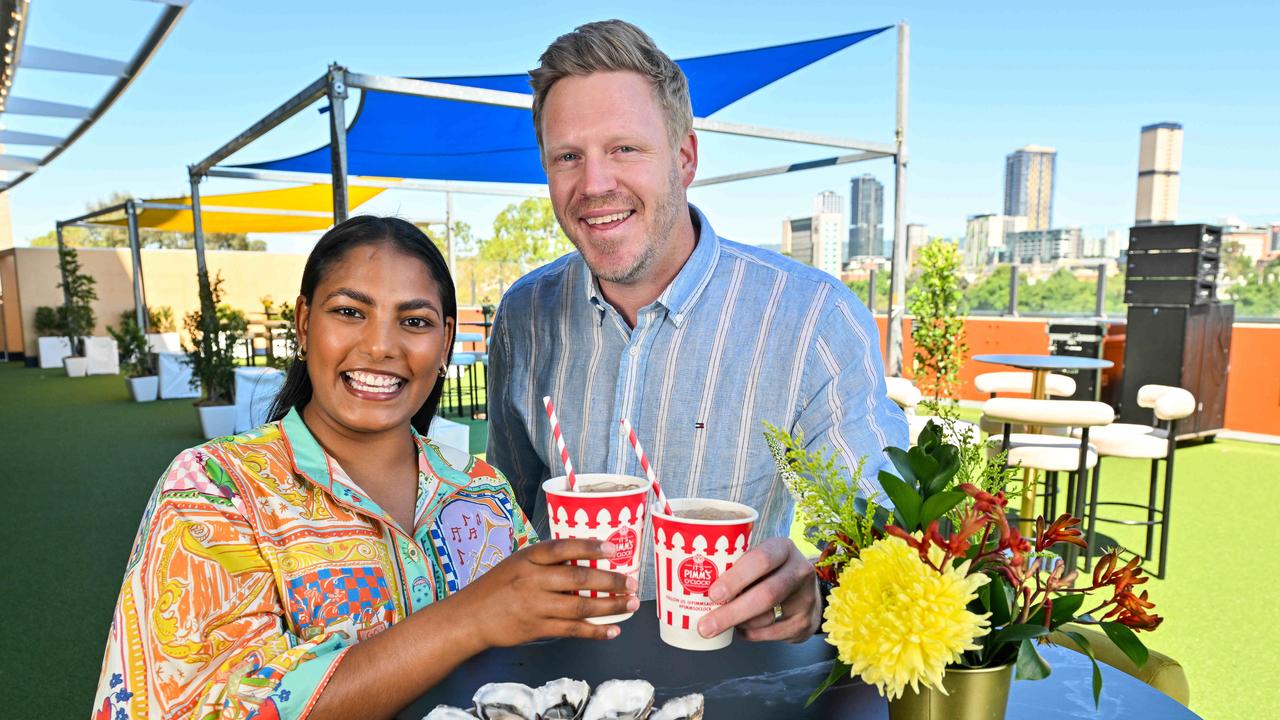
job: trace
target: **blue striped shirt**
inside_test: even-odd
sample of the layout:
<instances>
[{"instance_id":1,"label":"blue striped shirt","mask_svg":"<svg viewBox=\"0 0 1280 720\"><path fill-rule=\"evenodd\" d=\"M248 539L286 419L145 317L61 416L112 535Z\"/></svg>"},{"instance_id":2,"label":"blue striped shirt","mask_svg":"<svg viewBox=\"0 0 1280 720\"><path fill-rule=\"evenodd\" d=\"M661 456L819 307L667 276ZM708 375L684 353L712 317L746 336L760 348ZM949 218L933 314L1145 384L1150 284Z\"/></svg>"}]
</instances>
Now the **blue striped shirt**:
<instances>
[{"instance_id":1,"label":"blue striped shirt","mask_svg":"<svg viewBox=\"0 0 1280 720\"><path fill-rule=\"evenodd\" d=\"M887 396L876 323L856 296L830 275L772 252L719 238L701 212L690 206L699 239L690 258L657 300L639 311L634 330L606 300L580 254L573 252L524 276L507 291L495 318L490 346L488 462L504 472L541 537L549 536L541 481L564 472L540 398L551 395L575 471L644 475L619 425L623 417L631 421L667 496L724 498L750 505L760 512L755 539L788 535L794 507L763 439L764 420L804 438L808 447L838 450L842 462L867 456L860 493L879 492L878 469L889 466L882 448L908 445L906 416ZM652 567L642 563L641 597L653 598Z\"/></svg>"}]
</instances>

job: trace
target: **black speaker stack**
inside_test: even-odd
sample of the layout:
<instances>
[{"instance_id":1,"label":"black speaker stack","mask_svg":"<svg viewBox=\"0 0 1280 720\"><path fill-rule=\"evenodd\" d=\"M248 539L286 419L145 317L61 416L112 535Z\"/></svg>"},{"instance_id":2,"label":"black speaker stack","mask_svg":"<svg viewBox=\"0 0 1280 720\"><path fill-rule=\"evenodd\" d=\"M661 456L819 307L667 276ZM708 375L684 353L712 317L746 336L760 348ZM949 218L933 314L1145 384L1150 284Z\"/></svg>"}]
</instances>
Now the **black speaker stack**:
<instances>
[{"instance_id":1,"label":"black speaker stack","mask_svg":"<svg viewBox=\"0 0 1280 720\"><path fill-rule=\"evenodd\" d=\"M1180 386L1196 396L1198 410L1175 426L1177 436L1209 436L1224 427L1225 397L1234 306L1217 301L1216 280L1220 263L1221 228L1204 224L1135 226L1130 231L1124 299L1128 307L1124 369L1120 409L1120 422L1151 424L1153 410L1137 406L1138 389L1146 384Z\"/></svg>"}]
</instances>

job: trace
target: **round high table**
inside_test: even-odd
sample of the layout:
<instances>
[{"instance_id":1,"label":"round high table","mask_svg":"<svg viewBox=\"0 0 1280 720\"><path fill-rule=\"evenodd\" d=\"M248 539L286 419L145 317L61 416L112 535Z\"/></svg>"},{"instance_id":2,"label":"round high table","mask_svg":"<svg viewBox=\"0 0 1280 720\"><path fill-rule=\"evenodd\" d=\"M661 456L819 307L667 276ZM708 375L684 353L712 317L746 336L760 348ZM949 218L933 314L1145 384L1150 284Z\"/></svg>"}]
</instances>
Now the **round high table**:
<instances>
[{"instance_id":1,"label":"round high table","mask_svg":"<svg viewBox=\"0 0 1280 720\"><path fill-rule=\"evenodd\" d=\"M419 720L439 703L467 708L476 689L488 682L518 682L534 686L562 677L584 680L594 687L605 680L642 678L656 686L656 707L671 698L699 691L705 696L707 720L799 720L837 718L844 720L882 720L887 718L887 702L871 687L853 679L840 682L807 709L804 703L813 689L828 675L836 651L819 635L799 644L781 642L751 643L738 639L723 650L707 652L683 651L660 641L654 602L648 601L622 626L622 635L611 641L561 639L487 651L463 664L443 682L396 716L402 720ZM1130 718L1160 718L1164 720L1189 720L1199 717L1166 695L1121 671L1102 665L1104 682L1100 705L1095 709L1091 688L1092 670L1087 657L1057 646L1041 646L1042 655L1054 670L1048 679L1013 682L1006 716L1007 720L1056 720Z\"/></svg>"},{"instance_id":2,"label":"round high table","mask_svg":"<svg viewBox=\"0 0 1280 720\"><path fill-rule=\"evenodd\" d=\"M973 356L973 360L990 364L1004 365L1031 371L1032 375L1031 395L1032 399L1048 399L1046 379L1051 372L1057 370L1100 370L1112 367L1114 363L1107 360L1079 357L1032 354L986 354ZM1019 531L1028 536L1034 531L1036 488L1035 470L1024 469L1024 490L1019 517ZM1040 433L1040 427L1028 427L1027 432Z\"/></svg>"}]
</instances>

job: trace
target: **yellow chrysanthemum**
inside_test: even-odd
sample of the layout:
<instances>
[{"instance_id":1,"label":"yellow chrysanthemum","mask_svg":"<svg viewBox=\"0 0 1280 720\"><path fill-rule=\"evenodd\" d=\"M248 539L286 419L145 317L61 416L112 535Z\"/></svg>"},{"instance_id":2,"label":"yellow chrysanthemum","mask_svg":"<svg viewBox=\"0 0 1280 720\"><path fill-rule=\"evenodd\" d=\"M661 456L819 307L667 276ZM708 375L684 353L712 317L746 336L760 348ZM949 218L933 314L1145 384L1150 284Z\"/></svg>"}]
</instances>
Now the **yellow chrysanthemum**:
<instances>
[{"instance_id":1,"label":"yellow chrysanthemum","mask_svg":"<svg viewBox=\"0 0 1280 720\"><path fill-rule=\"evenodd\" d=\"M899 697L908 683L918 692L920 684L941 690L945 666L958 660L963 651L980 648L973 641L989 632L988 615L976 615L965 608L988 579L984 574L967 575L968 563L941 573L922 562L918 553L902 539L887 535L862 551L860 559L851 560L842 572L825 611L823 629L828 635L828 641L838 649L839 659L852 667L852 672L891 699Z\"/></svg>"}]
</instances>

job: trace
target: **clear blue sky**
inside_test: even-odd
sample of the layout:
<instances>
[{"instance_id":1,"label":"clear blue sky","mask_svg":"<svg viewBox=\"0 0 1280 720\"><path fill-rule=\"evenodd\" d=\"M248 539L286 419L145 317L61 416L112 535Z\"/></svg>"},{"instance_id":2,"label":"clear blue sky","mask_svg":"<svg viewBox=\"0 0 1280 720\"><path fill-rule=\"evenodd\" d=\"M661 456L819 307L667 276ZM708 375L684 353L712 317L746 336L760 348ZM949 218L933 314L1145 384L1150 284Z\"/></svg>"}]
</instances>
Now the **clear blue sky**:
<instances>
[{"instance_id":1,"label":"clear blue sky","mask_svg":"<svg viewBox=\"0 0 1280 720\"><path fill-rule=\"evenodd\" d=\"M1082 225L1091 235L1132 223L1139 127L1170 120L1185 125L1180 219L1191 221L1236 216L1255 224L1280 220L1280 46L1274 41L1280 10L1264 2L1162 3L1157 10L1126 2L664 2L611 4L498 2L195 0L166 45L112 111L66 153L10 193L15 237L22 243L115 190L146 196L185 193L185 165L202 158L315 78L334 60L360 72L412 75L503 73L529 69L550 39L584 21L619 16L641 25L675 58L828 36L907 20L912 34L909 142L908 221L927 224L932 235L961 236L966 215L1001 210L1004 155L1025 144L1051 145L1059 150L1054 225ZM890 31L820 62L716 114L721 119L890 141L893 121L894 34ZM750 243L778 243L782 218L808 214L814 193L831 188L848 197L848 177L870 171L891 187L893 165L883 160L692 191L721 234ZM27 43L125 58L156 14L159 6L134 0L43 0L31 5ZM704 136L702 176L826 156L824 149ZM324 117L310 110L233 158L233 162L267 159L320 146L328 138ZM104 81L25 70L18 72L14 95L88 104L107 87ZM363 209L419 217L442 216L444 200L434 193L389 192ZM455 199L455 213L486 235L502 199ZM63 131L62 121L7 116L0 119L14 130ZM205 192L238 191L277 186L213 179ZM272 242L280 250L305 247L296 237Z\"/></svg>"}]
</instances>

